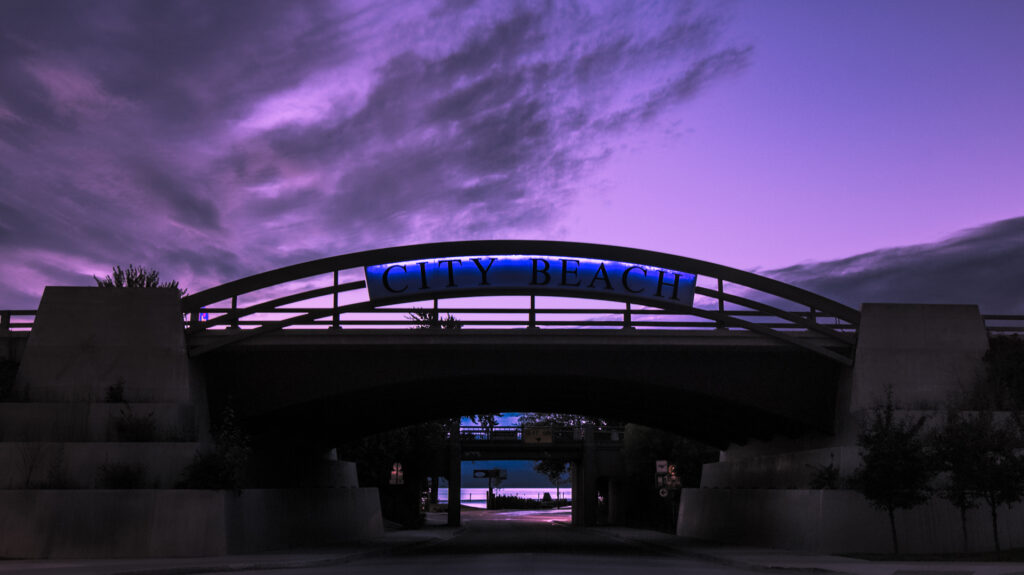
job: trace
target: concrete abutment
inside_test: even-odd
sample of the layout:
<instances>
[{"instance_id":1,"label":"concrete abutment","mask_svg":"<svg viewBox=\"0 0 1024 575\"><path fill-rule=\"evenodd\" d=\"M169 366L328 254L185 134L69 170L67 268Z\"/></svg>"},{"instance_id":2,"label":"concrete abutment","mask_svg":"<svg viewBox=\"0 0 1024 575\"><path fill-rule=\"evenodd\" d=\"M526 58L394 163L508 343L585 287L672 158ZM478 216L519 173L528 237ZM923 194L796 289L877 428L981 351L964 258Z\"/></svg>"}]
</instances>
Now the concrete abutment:
<instances>
[{"instance_id":1,"label":"concrete abutment","mask_svg":"<svg viewBox=\"0 0 1024 575\"><path fill-rule=\"evenodd\" d=\"M351 465L333 461L328 474L304 488L246 489L240 493L174 487L199 450L211 445L204 375L187 357L178 292L172 289L46 288L29 338L12 337L5 347L6 357L21 360L10 399L0 405L0 557L29 558L198 556L277 549L301 545L338 543L382 533L382 523L376 489L358 488Z\"/></svg>"},{"instance_id":2,"label":"concrete abutment","mask_svg":"<svg viewBox=\"0 0 1024 575\"><path fill-rule=\"evenodd\" d=\"M888 517L855 491L837 489L830 490L810 489L815 470L834 464L842 478L848 478L861 463L856 437L871 409L884 401L889 388L901 416L938 415L952 400L973 389L984 375L983 357L988 347L988 336L978 307L969 305L868 304L863 305L854 365L843 374L838 388L835 432L732 446L723 452L719 462L704 465L700 489L684 489L677 524L678 535L737 544L770 546L822 553L891 553ZM959 510L937 498L922 507L896 513L902 550L909 553L940 553L963 548ZM1000 533L1005 546L1024 547L1024 511L1019 506L1000 511ZM975 550L991 550L991 523L986 510L972 510L968 515Z\"/></svg>"}]
</instances>

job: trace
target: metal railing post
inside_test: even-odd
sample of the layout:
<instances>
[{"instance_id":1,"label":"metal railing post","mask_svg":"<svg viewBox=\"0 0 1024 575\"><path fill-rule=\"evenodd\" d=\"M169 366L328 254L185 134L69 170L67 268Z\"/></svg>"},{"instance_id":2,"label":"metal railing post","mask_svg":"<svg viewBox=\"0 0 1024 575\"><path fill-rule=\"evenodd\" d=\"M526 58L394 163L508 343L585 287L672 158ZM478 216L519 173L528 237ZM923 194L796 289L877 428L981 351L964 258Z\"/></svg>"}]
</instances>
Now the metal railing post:
<instances>
[{"instance_id":1,"label":"metal railing post","mask_svg":"<svg viewBox=\"0 0 1024 575\"><path fill-rule=\"evenodd\" d=\"M232 296L231 309L232 316L231 329L240 329L239 322L237 304L237 295Z\"/></svg>"},{"instance_id":2,"label":"metal railing post","mask_svg":"<svg viewBox=\"0 0 1024 575\"><path fill-rule=\"evenodd\" d=\"M626 302L626 308L624 314L623 325L623 329L633 329L631 321L631 302Z\"/></svg>"},{"instance_id":3,"label":"metal railing post","mask_svg":"<svg viewBox=\"0 0 1024 575\"><path fill-rule=\"evenodd\" d=\"M718 312L724 314L725 312L724 287L724 283L723 279L719 278L717 279L718 297ZM716 321L716 329L721 330L727 329L725 325L720 321Z\"/></svg>"},{"instance_id":4,"label":"metal railing post","mask_svg":"<svg viewBox=\"0 0 1024 575\"><path fill-rule=\"evenodd\" d=\"M339 271L335 269L333 276L334 281L333 304L334 311L332 325L332 329L340 329L340 315L338 311L339 297L338 289L339 283Z\"/></svg>"},{"instance_id":5,"label":"metal railing post","mask_svg":"<svg viewBox=\"0 0 1024 575\"><path fill-rule=\"evenodd\" d=\"M4 311L0 311L0 331L10 331L11 319L11 313L8 309Z\"/></svg>"},{"instance_id":6,"label":"metal railing post","mask_svg":"<svg viewBox=\"0 0 1024 575\"><path fill-rule=\"evenodd\" d=\"M529 320L527 328L530 329L537 329L536 320L536 307L535 296L531 294L530 299L530 303Z\"/></svg>"}]
</instances>

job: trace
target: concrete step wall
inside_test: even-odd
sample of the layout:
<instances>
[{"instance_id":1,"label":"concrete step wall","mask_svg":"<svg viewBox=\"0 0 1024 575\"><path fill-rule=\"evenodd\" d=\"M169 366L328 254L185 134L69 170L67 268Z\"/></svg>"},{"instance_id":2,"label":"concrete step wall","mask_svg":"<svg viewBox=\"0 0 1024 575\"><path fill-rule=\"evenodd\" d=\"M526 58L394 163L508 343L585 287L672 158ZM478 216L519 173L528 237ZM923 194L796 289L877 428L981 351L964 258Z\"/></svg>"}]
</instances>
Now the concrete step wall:
<instances>
[{"instance_id":1,"label":"concrete step wall","mask_svg":"<svg viewBox=\"0 0 1024 575\"><path fill-rule=\"evenodd\" d=\"M0 558L101 558L206 556L289 548L314 544L328 546L381 535L383 531L377 490L373 488L350 489L246 490L240 494L203 490L0 490Z\"/></svg>"},{"instance_id":2,"label":"concrete step wall","mask_svg":"<svg viewBox=\"0 0 1024 575\"><path fill-rule=\"evenodd\" d=\"M193 459L200 445L195 442L169 443L161 442L113 443L56 442L0 442L0 489L13 489L43 487L88 489L104 487L119 470L118 466L138 466L142 476L142 486L152 488L171 488L181 479L182 471Z\"/></svg>"},{"instance_id":3,"label":"concrete step wall","mask_svg":"<svg viewBox=\"0 0 1024 575\"><path fill-rule=\"evenodd\" d=\"M847 490L741 489L683 489L677 527L677 535L732 544L779 548L819 553L892 553L891 531L887 513L875 508L859 493ZM944 500L934 499L928 503L910 510L897 510L895 516L901 553L919 554L934 553L940 554L961 552L964 548L959 510ZM1003 507L998 510L1001 545L1003 549L1024 547L1024 507ZM968 512L969 551L990 551L994 549L990 514L986 506Z\"/></svg>"},{"instance_id":4,"label":"concrete step wall","mask_svg":"<svg viewBox=\"0 0 1024 575\"><path fill-rule=\"evenodd\" d=\"M716 463L703 464L700 486L707 488L805 489L810 487L811 482L818 470L832 463L838 468L840 477L849 477L860 464L861 459L858 448L854 446L840 447L834 447L740 459L732 459Z\"/></svg>"},{"instance_id":5,"label":"concrete step wall","mask_svg":"<svg viewBox=\"0 0 1024 575\"><path fill-rule=\"evenodd\" d=\"M129 432L133 421L151 421L154 434L153 441L197 441L195 408L190 404L168 403L19 403L0 403L0 442L52 441L75 442L132 441L138 439Z\"/></svg>"}]
</instances>

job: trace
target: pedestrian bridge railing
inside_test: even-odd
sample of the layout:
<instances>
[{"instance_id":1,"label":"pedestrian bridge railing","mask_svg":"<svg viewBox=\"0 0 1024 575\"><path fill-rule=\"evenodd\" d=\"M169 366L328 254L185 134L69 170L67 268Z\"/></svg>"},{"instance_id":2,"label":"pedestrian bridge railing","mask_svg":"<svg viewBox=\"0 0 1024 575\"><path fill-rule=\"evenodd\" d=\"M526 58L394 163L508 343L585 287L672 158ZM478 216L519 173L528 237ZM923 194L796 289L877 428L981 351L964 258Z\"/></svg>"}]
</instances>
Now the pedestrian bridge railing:
<instances>
[{"instance_id":1,"label":"pedestrian bridge railing","mask_svg":"<svg viewBox=\"0 0 1024 575\"><path fill-rule=\"evenodd\" d=\"M584 440L585 432L584 427L518 425L520 426L460 426L459 431L460 440L467 442L485 441L490 442L514 442L530 444L543 443L565 443L580 442ZM594 426L591 432L595 441L600 442L618 442L624 439L624 427L618 426Z\"/></svg>"}]
</instances>

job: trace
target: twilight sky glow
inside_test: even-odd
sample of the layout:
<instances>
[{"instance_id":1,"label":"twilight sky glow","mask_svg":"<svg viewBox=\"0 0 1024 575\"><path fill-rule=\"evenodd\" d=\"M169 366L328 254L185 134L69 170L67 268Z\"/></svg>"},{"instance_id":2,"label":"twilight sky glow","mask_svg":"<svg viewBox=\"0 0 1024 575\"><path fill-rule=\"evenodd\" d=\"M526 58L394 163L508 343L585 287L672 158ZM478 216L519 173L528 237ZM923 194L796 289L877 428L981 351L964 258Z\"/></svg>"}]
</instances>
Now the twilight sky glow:
<instances>
[{"instance_id":1,"label":"twilight sky glow","mask_svg":"<svg viewBox=\"0 0 1024 575\"><path fill-rule=\"evenodd\" d=\"M1024 313L1024 2L1008 0L735 1L718 3L526 2L455 0L433 2L81 1L4 0L0 10L0 308L34 308L45 285L89 285L116 263L154 266L194 292L238 277L319 257L390 245L461 239L516 238L585 241L654 249L764 273L857 306L864 301L980 303L984 312Z\"/></svg>"}]
</instances>

